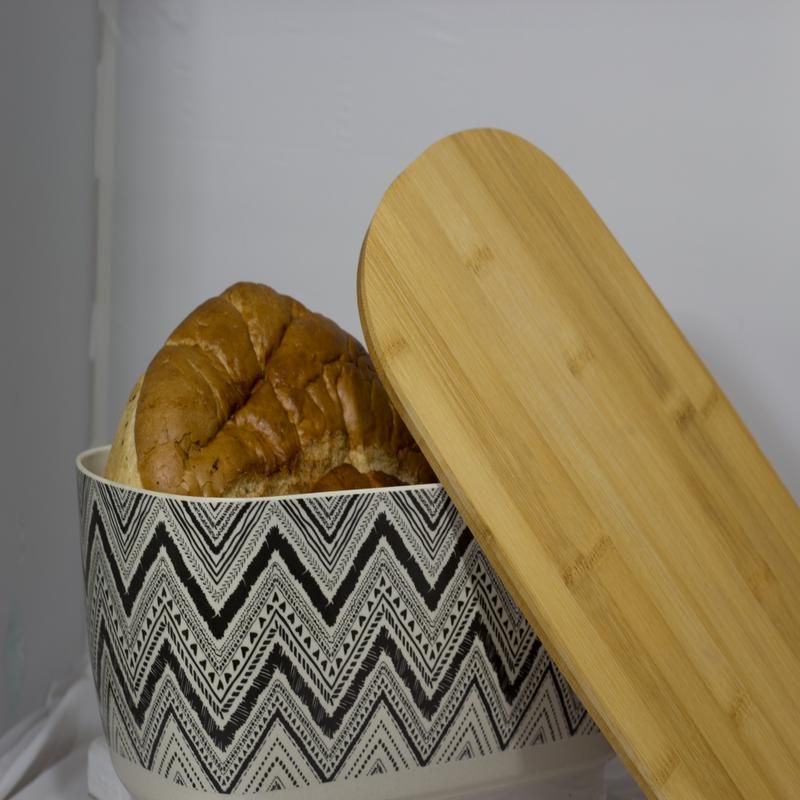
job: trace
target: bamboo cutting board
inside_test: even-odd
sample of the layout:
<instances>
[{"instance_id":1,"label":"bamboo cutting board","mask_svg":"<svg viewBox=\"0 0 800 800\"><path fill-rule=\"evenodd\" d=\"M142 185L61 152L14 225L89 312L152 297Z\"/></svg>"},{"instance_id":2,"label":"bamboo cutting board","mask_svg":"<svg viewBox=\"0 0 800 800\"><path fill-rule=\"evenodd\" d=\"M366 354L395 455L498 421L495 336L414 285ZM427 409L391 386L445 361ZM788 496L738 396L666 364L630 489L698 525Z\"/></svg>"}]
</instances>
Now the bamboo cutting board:
<instances>
[{"instance_id":1,"label":"bamboo cutting board","mask_svg":"<svg viewBox=\"0 0 800 800\"><path fill-rule=\"evenodd\" d=\"M586 199L556 164L531 144L506 132L485 129L459 133L434 144L393 183L380 204L364 242L359 269L359 304L367 341L384 383L482 547L592 715L650 797L674 800L796 800L800 795L800 510L719 387Z\"/></svg>"}]
</instances>

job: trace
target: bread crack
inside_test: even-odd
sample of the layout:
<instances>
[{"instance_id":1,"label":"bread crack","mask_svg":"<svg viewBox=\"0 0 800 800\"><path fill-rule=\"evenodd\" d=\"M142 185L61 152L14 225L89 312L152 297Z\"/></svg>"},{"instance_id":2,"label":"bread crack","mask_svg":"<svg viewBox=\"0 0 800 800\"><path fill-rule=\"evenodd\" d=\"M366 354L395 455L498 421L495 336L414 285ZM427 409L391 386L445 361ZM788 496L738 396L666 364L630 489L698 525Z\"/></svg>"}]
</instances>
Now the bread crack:
<instances>
[{"instance_id":1,"label":"bread crack","mask_svg":"<svg viewBox=\"0 0 800 800\"><path fill-rule=\"evenodd\" d=\"M365 473L379 472L406 483L430 479L431 471L389 400L362 345L322 315L312 313L294 300L258 284L238 283L198 307L176 329L145 371L136 407L134 425L122 426L123 438L133 448L133 458L112 463L135 463L144 487L176 493L221 496L273 495L312 489L323 475L346 463ZM135 427L136 436L125 434Z\"/></svg>"}]
</instances>

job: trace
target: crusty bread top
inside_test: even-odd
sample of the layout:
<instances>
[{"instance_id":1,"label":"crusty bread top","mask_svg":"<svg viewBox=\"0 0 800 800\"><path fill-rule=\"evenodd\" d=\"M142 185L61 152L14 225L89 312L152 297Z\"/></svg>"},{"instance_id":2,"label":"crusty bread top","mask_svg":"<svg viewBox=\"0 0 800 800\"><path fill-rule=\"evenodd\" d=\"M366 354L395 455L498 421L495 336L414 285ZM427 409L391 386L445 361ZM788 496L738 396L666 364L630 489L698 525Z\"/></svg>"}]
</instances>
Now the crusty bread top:
<instances>
[{"instance_id":1,"label":"crusty bread top","mask_svg":"<svg viewBox=\"0 0 800 800\"><path fill-rule=\"evenodd\" d=\"M357 473L379 472L406 484L435 480L433 473L388 398L363 347L331 321L261 284L239 283L199 306L179 325L153 359L134 391L124 412L109 459L106 477L149 489L187 495L226 496L263 496L309 491L341 464L352 465ZM364 483L346 469L333 481Z\"/></svg>"}]
</instances>

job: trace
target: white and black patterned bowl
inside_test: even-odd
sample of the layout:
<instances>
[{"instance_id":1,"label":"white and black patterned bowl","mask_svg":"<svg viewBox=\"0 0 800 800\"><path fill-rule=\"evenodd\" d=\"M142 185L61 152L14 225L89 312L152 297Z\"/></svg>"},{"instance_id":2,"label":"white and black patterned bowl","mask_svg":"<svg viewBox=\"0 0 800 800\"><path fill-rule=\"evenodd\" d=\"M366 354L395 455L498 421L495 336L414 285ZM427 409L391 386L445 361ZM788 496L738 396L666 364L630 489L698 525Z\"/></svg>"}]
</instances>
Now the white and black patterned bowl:
<instances>
[{"instance_id":1,"label":"white and black patterned bowl","mask_svg":"<svg viewBox=\"0 0 800 800\"><path fill-rule=\"evenodd\" d=\"M79 455L77 466L89 646L104 728L118 773L137 798L232 797L272 790L305 787L309 797L316 785L325 797L355 797L366 784L369 797L407 796L416 790L472 784L603 761L609 751L597 730L513 602L440 485L244 500L187 498L132 489L101 478L108 447ZM364 777L406 771L400 792L398 781Z\"/></svg>"}]
</instances>

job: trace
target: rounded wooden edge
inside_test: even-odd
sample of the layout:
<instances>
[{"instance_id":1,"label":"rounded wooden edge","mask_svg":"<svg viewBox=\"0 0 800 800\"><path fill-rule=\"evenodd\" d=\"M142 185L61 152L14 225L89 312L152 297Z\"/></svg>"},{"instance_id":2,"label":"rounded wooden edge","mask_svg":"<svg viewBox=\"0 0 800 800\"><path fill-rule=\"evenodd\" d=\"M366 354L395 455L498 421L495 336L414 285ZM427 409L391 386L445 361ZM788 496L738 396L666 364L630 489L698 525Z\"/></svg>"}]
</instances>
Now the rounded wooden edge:
<instances>
[{"instance_id":1,"label":"rounded wooden edge","mask_svg":"<svg viewBox=\"0 0 800 800\"><path fill-rule=\"evenodd\" d=\"M459 512L466 521L480 543L479 525L474 525L476 513L468 499L451 483L447 475L441 475L437 467L439 463L426 438L422 436L414 416L398 396L383 363L383 350L373 331L373 319L370 313L367 284L367 272L372 268L368 265L367 252L374 221L386 199L395 189L399 181L411 170L417 168L426 157L443 144L466 136L492 134L512 139L529 147L556 169L567 180L574 183L567 173L546 153L519 135L498 128L473 128L453 133L438 140L428 147L397 176L392 181L381 197L363 239L357 266L357 304L366 346L379 377L392 402ZM529 609L518 603L547 650L607 740L649 800L657 800L629 752L599 713L593 697L576 679L571 669L566 667L560 653L552 647L549 635L543 633ZM504 567L491 559L493 567L516 601L519 597Z\"/></svg>"}]
</instances>

